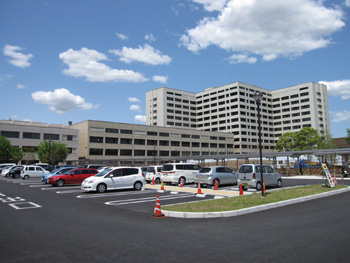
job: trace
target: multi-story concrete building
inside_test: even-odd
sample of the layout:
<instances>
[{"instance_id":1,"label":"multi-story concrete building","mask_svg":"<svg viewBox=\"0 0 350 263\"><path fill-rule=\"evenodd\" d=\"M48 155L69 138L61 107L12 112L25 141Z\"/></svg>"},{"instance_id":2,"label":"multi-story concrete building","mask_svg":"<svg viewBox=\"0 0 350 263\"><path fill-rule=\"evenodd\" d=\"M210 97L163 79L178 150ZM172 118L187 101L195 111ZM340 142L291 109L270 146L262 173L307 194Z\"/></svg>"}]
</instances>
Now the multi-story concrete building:
<instances>
[{"instance_id":1,"label":"multi-story concrete building","mask_svg":"<svg viewBox=\"0 0 350 263\"><path fill-rule=\"evenodd\" d=\"M112 165L134 165L138 163L145 164L161 163L165 162L178 160L177 157L192 156L211 156L229 154L233 154L234 144L232 134L228 134L216 132L198 131L200 130L181 128L172 128L111 122L91 120L88 120L71 125L70 128L79 130L79 158L82 163L96 163Z\"/></svg>"},{"instance_id":2,"label":"multi-story concrete building","mask_svg":"<svg viewBox=\"0 0 350 263\"><path fill-rule=\"evenodd\" d=\"M72 129L68 126L25 121L1 120L0 123L0 134L10 140L12 146L21 148L25 153L22 163L30 162L28 163L38 162L39 160L35 152L38 148L38 145L44 141L58 141L63 143L70 149L70 153L66 158L67 163L74 163L78 161L78 152L79 130Z\"/></svg>"},{"instance_id":3,"label":"multi-story concrete building","mask_svg":"<svg viewBox=\"0 0 350 263\"><path fill-rule=\"evenodd\" d=\"M287 132L295 132L305 127L311 127L317 130L322 134L326 133L330 134L330 123L327 90L325 85L311 82L273 91L268 90L251 85L238 82L219 87L211 87L200 93L193 93L164 87L146 92L146 125L154 126L194 128L198 130L230 133L234 135L234 153L247 153L256 151L258 142L258 130L256 100L252 97L257 90L263 94L263 98L261 102L261 116L262 140L264 151L274 151L276 143L280 136Z\"/></svg>"}]
</instances>

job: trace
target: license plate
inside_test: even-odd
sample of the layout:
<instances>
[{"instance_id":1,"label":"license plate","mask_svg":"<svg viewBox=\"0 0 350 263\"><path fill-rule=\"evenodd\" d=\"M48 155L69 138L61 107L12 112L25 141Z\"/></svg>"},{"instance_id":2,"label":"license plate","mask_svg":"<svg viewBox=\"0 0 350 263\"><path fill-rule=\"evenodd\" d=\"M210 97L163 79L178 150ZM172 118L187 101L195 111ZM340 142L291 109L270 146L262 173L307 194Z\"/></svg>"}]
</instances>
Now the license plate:
<instances>
[{"instance_id":1,"label":"license plate","mask_svg":"<svg viewBox=\"0 0 350 263\"><path fill-rule=\"evenodd\" d=\"M243 186L248 186L248 183L243 183Z\"/></svg>"}]
</instances>

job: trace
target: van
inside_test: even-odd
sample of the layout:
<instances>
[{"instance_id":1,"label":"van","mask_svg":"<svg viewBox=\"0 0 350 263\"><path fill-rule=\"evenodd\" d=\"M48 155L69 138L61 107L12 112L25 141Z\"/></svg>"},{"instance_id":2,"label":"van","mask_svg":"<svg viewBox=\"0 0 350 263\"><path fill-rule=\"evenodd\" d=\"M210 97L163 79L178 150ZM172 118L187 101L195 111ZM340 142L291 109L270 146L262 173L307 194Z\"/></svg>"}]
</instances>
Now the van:
<instances>
[{"instance_id":1,"label":"van","mask_svg":"<svg viewBox=\"0 0 350 263\"><path fill-rule=\"evenodd\" d=\"M258 189L258 191L262 189L261 174L260 164L244 164L240 166L238 173L237 182L238 187L241 184L243 188L249 187ZM268 165L263 165L263 179L266 186L271 186L282 187L282 176L277 172L275 170L272 166Z\"/></svg>"},{"instance_id":2,"label":"van","mask_svg":"<svg viewBox=\"0 0 350 263\"><path fill-rule=\"evenodd\" d=\"M199 165L191 163L169 163L163 165L161 175L161 179L162 179L164 183L176 184L180 184L182 179L183 183L183 184L188 183L192 183L195 181L195 177L201 168Z\"/></svg>"},{"instance_id":3,"label":"van","mask_svg":"<svg viewBox=\"0 0 350 263\"><path fill-rule=\"evenodd\" d=\"M162 167L164 166L150 166L146 168L148 169L147 170L145 176L145 181L148 182L148 183L153 181L153 177L154 179L156 184L159 184L161 181L161 175Z\"/></svg>"}]
</instances>

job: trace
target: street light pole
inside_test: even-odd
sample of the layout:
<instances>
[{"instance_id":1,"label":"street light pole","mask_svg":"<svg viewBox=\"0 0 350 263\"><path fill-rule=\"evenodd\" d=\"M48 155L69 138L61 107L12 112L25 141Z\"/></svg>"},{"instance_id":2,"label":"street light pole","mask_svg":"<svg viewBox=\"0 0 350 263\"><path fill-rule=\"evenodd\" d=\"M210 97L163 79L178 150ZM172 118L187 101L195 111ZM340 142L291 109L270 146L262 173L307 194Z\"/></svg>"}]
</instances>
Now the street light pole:
<instances>
[{"instance_id":1,"label":"street light pole","mask_svg":"<svg viewBox=\"0 0 350 263\"><path fill-rule=\"evenodd\" d=\"M258 128L259 146L260 165L261 179L261 193L263 198L264 196L264 191L263 187L264 183L263 176L263 169L262 152L261 133L261 124L260 111L260 107L261 101L263 96L261 92L257 91L256 91L253 96L253 97L256 101L257 106L258 122Z\"/></svg>"}]
</instances>

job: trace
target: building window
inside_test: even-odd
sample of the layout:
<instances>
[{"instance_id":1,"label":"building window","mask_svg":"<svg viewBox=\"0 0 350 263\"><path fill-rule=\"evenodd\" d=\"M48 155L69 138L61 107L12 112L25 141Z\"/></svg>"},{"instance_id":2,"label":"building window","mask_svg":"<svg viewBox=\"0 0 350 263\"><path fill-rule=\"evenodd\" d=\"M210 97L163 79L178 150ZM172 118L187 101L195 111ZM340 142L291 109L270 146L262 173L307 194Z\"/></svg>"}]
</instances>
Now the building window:
<instances>
[{"instance_id":1,"label":"building window","mask_svg":"<svg viewBox=\"0 0 350 263\"><path fill-rule=\"evenodd\" d=\"M132 130L122 129L120 131L121 134L131 134L134 132Z\"/></svg>"},{"instance_id":2,"label":"building window","mask_svg":"<svg viewBox=\"0 0 350 263\"><path fill-rule=\"evenodd\" d=\"M145 156L145 150L134 150L134 156Z\"/></svg>"},{"instance_id":3,"label":"building window","mask_svg":"<svg viewBox=\"0 0 350 263\"><path fill-rule=\"evenodd\" d=\"M90 136L90 143L103 143L103 137L98 137Z\"/></svg>"},{"instance_id":4,"label":"building window","mask_svg":"<svg viewBox=\"0 0 350 263\"><path fill-rule=\"evenodd\" d=\"M160 136L165 137L169 137L169 133L160 132L159 135Z\"/></svg>"},{"instance_id":5,"label":"building window","mask_svg":"<svg viewBox=\"0 0 350 263\"><path fill-rule=\"evenodd\" d=\"M19 132L11 131L1 131L1 136L4 136L8 138L19 138L20 134Z\"/></svg>"},{"instance_id":6,"label":"building window","mask_svg":"<svg viewBox=\"0 0 350 263\"><path fill-rule=\"evenodd\" d=\"M180 146L180 142L178 141L171 141L171 146Z\"/></svg>"},{"instance_id":7,"label":"building window","mask_svg":"<svg viewBox=\"0 0 350 263\"><path fill-rule=\"evenodd\" d=\"M132 150L126 149L121 149L120 152L120 156L132 156Z\"/></svg>"},{"instance_id":8,"label":"building window","mask_svg":"<svg viewBox=\"0 0 350 263\"><path fill-rule=\"evenodd\" d=\"M137 145L145 145L145 140L143 139L134 139L134 144Z\"/></svg>"},{"instance_id":9,"label":"building window","mask_svg":"<svg viewBox=\"0 0 350 263\"><path fill-rule=\"evenodd\" d=\"M105 152L106 157L107 155L110 156L118 156L118 149L106 149Z\"/></svg>"},{"instance_id":10,"label":"building window","mask_svg":"<svg viewBox=\"0 0 350 263\"><path fill-rule=\"evenodd\" d=\"M169 141L160 140L159 143L160 146L169 146Z\"/></svg>"},{"instance_id":11,"label":"building window","mask_svg":"<svg viewBox=\"0 0 350 263\"><path fill-rule=\"evenodd\" d=\"M147 140L147 145L154 145L152 146L157 145L157 140Z\"/></svg>"},{"instance_id":12,"label":"building window","mask_svg":"<svg viewBox=\"0 0 350 263\"><path fill-rule=\"evenodd\" d=\"M44 133L44 140L59 140L59 134L48 134Z\"/></svg>"},{"instance_id":13,"label":"building window","mask_svg":"<svg viewBox=\"0 0 350 263\"><path fill-rule=\"evenodd\" d=\"M106 128L105 131L107 133L119 133L119 129L110 128Z\"/></svg>"},{"instance_id":14,"label":"building window","mask_svg":"<svg viewBox=\"0 0 350 263\"><path fill-rule=\"evenodd\" d=\"M69 141L73 141L73 135L66 135L66 136L67 139L65 140Z\"/></svg>"},{"instance_id":15,"label":"building window","mask_svg":"<svg viewBox=\"0 0 350 263\"><path fill-rule=\"evenodd\" d=\"M90 148L89 151L89 155L103 155L103 149L94 148Z\"/></svg>"},{"instance_id":16,"label":"building window","mask_svg":"<svg viewBox=\"0 0 350 263\"><path fill-rule=\"evenodd\" d=\"M120 143L123 144L132 144L132 139L125 138L121 138Z\"/></svg>"},{"instance_id":17,"label":"building window","mask_svg":"<svg viewBox=\"0 0 350 263\"><path fill-rule=\"evenodd\" d=\"M152 136L157 136L158 134L158 133L153 131L149 131L148 130L147 135Z\"/></svg>"},{"instance_id":18,"label":"building window","mask_svg":"<svg viewBox=\"0 0 350 263\"><path fill-rule=\"evenodd\" d=\"M108 137L105 138L106 142L107 143L114 144L118 144L118 138Z\"/></svg>"},{"instance_id":19,"label":"building window","mask_svg":"<svg viewBox=\"0 0 350 263\"><path fill-rule=\"evenodd\" d=\"M23 139L40 139L40 133L35 133L23 132Z\"/></svg>"}]
</instances>

